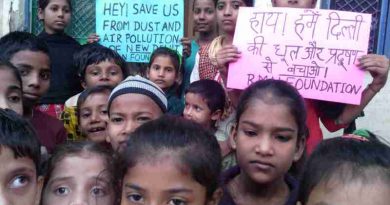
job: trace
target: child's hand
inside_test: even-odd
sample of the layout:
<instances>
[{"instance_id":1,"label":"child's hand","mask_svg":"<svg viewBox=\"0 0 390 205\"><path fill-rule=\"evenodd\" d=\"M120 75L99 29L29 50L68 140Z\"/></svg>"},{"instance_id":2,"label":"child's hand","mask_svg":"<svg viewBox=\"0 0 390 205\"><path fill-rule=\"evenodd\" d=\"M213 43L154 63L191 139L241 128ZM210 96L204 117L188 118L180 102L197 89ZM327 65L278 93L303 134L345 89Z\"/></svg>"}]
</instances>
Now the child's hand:
<instances>
[{"instance_id":1,"label":"child's hand","mask_svg":"<svg viewBox=\"0 0 390 205\"><path fill-rule=\"evenodd\" d=\"M370 85L369 84L369 89L370 89L376 93L378 92L385 86L388 76L390 64L389 60L386 56L373 54L369 54L360 58L358 66L363 69L369 71L373 79Z\"/></svg>"},{"instance_id":2,"label":"child's hand","mask_svg":"<svg viewBox=\"0 0 390 205\"><path fill-rule=\"evenodd\" d=\"M183 47L183 57L186 58L190 56L191 54L191 39L186 37L184 37L180 40Z\"/></svg>"},{"instance_id":3,"label":"child's hand","mask_svg":"<svg viewBox=\"0 0 390 205\"><path fill-rule=\"evenodd\" d=\"M223 46L216 54L215 62L214 62L219 70L223 78L226 78L227 76L227 67L229 63L237 61L241 56L241 52L239 51L238 50L236 46L232 45L225 45L227 46Z\"/></svg>"},{"instance_id":4,"label":"child's hand","mask_svg":"<svg viewBox=\"0 0 390 205\"><path fill-rule=\"evenodd\" d=\"M90 34L87 38L87 42L90 43L94 43L99 41L100 39L99 35L95 34L97 33L94 33Z\"/></svg>"}]
</instances>

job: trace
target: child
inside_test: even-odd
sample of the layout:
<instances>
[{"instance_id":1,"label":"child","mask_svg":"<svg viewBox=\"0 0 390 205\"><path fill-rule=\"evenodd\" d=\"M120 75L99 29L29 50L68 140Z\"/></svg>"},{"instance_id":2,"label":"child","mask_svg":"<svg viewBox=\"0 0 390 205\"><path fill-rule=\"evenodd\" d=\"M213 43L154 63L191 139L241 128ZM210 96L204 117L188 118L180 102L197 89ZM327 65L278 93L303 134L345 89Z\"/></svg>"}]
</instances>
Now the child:
<instances>
[{"instance_id":1,"label":"child","mask_svg":"<svg viewBox=\"0 0 390 205\"><path fill-rule=\"evenodd\" d=\"M363 110L379 91L385 86L387 79L390 65L389 60L386 56L371 54L369 54L362 57L358 60L358 65L360 68L369 72L373 78L372 82L365 89L362 94L362 99L360 105L342 105L338 104L334 105L316 100L305 99L307 114L307 125L309 129L309 135L307 141L307 153L310 154L323 137L319 121L320 119L328 130L333 132L346 127L361 114ZM314 8L316 4L317 0L299 0L295 1L281 0L273 0L273 6L278 7L307 8ZM334 112L336 106L340 111L334 116L332 116L328 113Z\"/></svg>"},{"instance_id":2,"label":"child","mask_svg":"<svg viewBox=\"0 0 390 205\"><path fill-rule=\"evenodd\" d=\"M200 124L205 128L211 131L215 132L216 126L216 122L220 119L224 109L226 96L223 88L220 84L215 81L205 79L207 80L202 80L196 81L190 84L185 93L185 108L183 112L184 118L194 121Z\"/></svg>"},{"instance_id":3,"label":"child","mask_svg":"<svg viewBox=\"0 0 390 205\"><path fill-rule=\"evenodd\" d=\"M37 36L47 43L49 48L50 54L52 74L50 81L51 85L47 94L41 99L39 109L55 117L60 118L60 114L62 113L64 104L67 99L82 90L77 77L77 69L73 65L73 56L75 52L79 50L80 46L76 40L66 34L65 33L65 28L70 24L72 9L71 4L71 0L38 0L38 19L43 22L44 30Z\"/></svg>"},{"instance_id":4,"label":"child","mask_svg":"<svg viewBox=\"0 0 390 205\"><path fill-rule=\"evenodd\" d=\"M184 50L183 53L184 56L188 56L184 62L183 81L182 85L184 92L190 84L190 77L197 57L198 58L197 54L199 50L199 47L203 46L211 42L215 38L217 33L216 22L216 14L215 10L216 6L216 0L193 0L192 10L194 27L194 32L198 32L198 37L192 40L188 38L182 38L181 42L182 42Z\"/></svg>"},{"instance_id":5,"label":"child","mask_svg":"<svg viewBox=\"0 0 390 205\"><path fill-rule=\"evenodd\" d=\"M219 130L216 125L219 120L220 120L223 113L226 101L226 97L225 92L222 86L217 82L213 80L201 80L191 83L186 91L185 96L185 107L183 113L184 118L191 120L200 124L206 129L214 133L216 137L219 142L223 156L227 155L230 151L227 142L224 140L223 131ZM225 168L225 163L223 163L223 167Z\"/></svg>"},{"instance_id":6,"label":"child","mask_svg":"<svg viewBox=\"0 0 390 205\"><path fill-rule=\"evenodd\" d=\"M0 38L0 50L3 52L0 54L2 58L11 62L18 70L22 78L23 94L24 117L30 120L37 133L40 143L47 149L49 153L52 152L55 146L62 143L66 140L66 131L61 121L38 110L33 109L41 98L47 91L50 85L50 79L51 71L50 66L49 51L46 43L32 34L25 32L12 32Z\"/></svg>"},{"instance_id":7,"label":"child","mask_svg":"<svg viewBox=\"0 0 390 205\"><path fill-rule=\"evenodd\" d=\"M74 55L75 66L78 68L78 74L81 80L81 84L84 89L91 88L100 85L107 85L114 87L120 83L127 75L126 63L118 53L110 49L98 44L88 44L83 46L81 50ZM76 105L80 92L66 101L64 112L60 115L68 132L68 140L79 140L83 139L79 130L76 111L77 107Z\"/></svg>"},{"instance_id":8,"label":"child","mask_svg":"<svg viewBox=\"0 0 390 205\"><path fill-rule=\"evenodd\" d=\"M81 93L78 99L77 106L78 122L80 129L81 135L85 137L89 140L94 142L99 143L105 144L107 135L106 131L108 119L107 105L109 96L112 89L110 86L106 86L102 85L87 89Z\"/></svg>"},{"instance_id":9,"label":"child","mask_svg":"<svg viewBox=\"0 0 390 205\"><path fill-rule=\"evenodd\" d=\"M343 137L324 140L315 150L307 162L301 183L300 198L300 202L304 205L327 204L350 205L348 204L359 205L387 205L390 201L390 148L373 137L365 138L357 136L352 137L348 136L347 138Z\"/></svg>"},{"instance_id":10,"label":"child","mask_svg":"<svg viewBox=\"0 0 390 205\"><path fill-rule=\"evenodd\" d=\"M0 173L0 204L5 205L35 205L39 203L41 190L43 182L42 178L40 175L40 146L32 127L27 121L11 110L6 110L0 109L0 162L1 166Z\"/></svg>"},{"instance_id":11,"label":"child","mask_svg":"<svg viewBox=\"0 0 390 205\"><path fill-rule=\"evenodd\" d=\"M155 50L152 54L150 58L149 65L147 71L147 78L151 81L158 85L165 93L167 97L168 101L168 113L176 115L181 115L184 108L184 104L178 92L178 90L180 79L180 60L179 56L176 52L171 49L164 47L160 47Z\"/></svg>"},{"instance_id":12,"label":"child","mask_svg":"<svg viewBox=\"0 0 390 205\"><path fill-rule=\"evenodd\" d=\"M110 95L108 103L108 112L109 116L108 129L108 137L105 139L111 144L112 148L116 151L122 152L130 133L134 131L139 126L149 121L157 119L167 111L167 100L164 93L157 85L150 81L139 76L130 76L118 85L118 86L114 88Z\"/></svg>"},{"instance_id":13,"label":"child","mask_svg":"<svg viewBox=\"0 0 390 205\"><path fill-rule=\"evenodd\" d=\"M176 205L189 204L216 205L222 193L218 188L218 179L221 169L221 158L219 146L214 136L210 133L206 131L199 125L178 117L173 117L165 116L157 120L152 121L141 126L132 134L128 141L125 153L122 155L125 160L121 205L140 204L168 204Z\"/></svg>"},{"instance_id":14,"label":"child","mask_svg":"<svg viewBox=\"0 0 390 205\"><path fill-rule=\"evenodd\" d=\"M64 205L77 204L100 205L113 205L117 204L119 181L116 175L116 160L112 157L113 153L93 142L73 142L58 147L51 157L48 163L47 168L42 196L42 205Z\"/></svg>"},{"instance_id":15,"label":"child","mask_svg":"<svg viewBox=\"0 0 390 205\"><path fill-rule=\"evenodd\" d=\"M22 91L22 80L18 71L13 65L6 61L0 60L0 108L13 110L22 116L23 114Z\"/></svg>"},{"instance_id":16,"label":"child","mask_svg":"<svg viewBox=\"0 0 390 205\"><path fill-rule=\"evenodd\" d=\"M243 92L238 105L236 115L236 124L232 133L232 147L235 151L238 165L224 172L222 181L224 189L224 195L221 201L220 205L231 204L278 204L295 205L297 200L298 184L296 180L287 173L293 163L299 160L302 155L304 148L306 132L306 113L303 100L296 89L286 82L277 80L265 80L254 83Z\"/></svg>"}]
</instances>

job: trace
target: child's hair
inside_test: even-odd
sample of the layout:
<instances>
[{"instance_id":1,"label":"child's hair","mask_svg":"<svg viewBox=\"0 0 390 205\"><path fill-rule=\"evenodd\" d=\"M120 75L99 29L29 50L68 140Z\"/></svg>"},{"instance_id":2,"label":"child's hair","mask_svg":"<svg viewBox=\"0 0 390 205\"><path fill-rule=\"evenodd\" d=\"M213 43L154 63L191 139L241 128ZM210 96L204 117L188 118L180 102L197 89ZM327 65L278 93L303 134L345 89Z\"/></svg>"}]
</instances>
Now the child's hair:
<instances>
[{"instance_id":1,"label":"child's hair","mask_svg":"<svg viewBox=\"0 0 390 205\"><path fill-rule=\"evenodd\" d=\"M243 1L246 5L248 7L253 7L254 5L254 0L243 0ZM214 0L215 5L217 6L218 0Z\"/></svg>"},{"instance_id":2,"label":"child's hair","mask_svg":"<svg viewBox=\"0 0 390 205\"><path fill-rule=\"evenodd\" d=\"M223 114L226 101L226 95L224 90L222 86L217 82L213 80L205 79L203 80L196 81L190 84L185 93L185 94L190 93L197 94L201 96L206 102L208 107L212 113L218 110L221 110Z\"/></svg>"},{"instance_id":3,"label":"child's hair","mask_svg":"<svg viewBox=\"0 0 390 205\"><path fill-rule=\"evenodd\" d=\"M304 101L303 99L296 89L288 83L284 81L270 79L266 80L258 81L247 88L242 94L239 101L236 113L236 123L238 123L242 114L244 113L251 101L258 99L268 104L283 104L289 109L291 114L294 118L298 128L298 143L301 138L307 136L306 117L306 111Z\"/></svg>"},{"instance_id":4,"label":"child's hair","mask_svg":"<svg viewBox=\"0 0 390 205\"><path fill-rule=\"evenodd\" d=\"M45 177L43 189L46 187L48 182L51 177L52 173L59 162L60 163L66 156L79 156L85 153L91 153L96 154L102 157L105 164L106 169L102 171L101 175L102 174L107 172L110 177L110 182L114 190L114 193L117 194L119 193L119 183L118 172L116 171L118 164L113 152L111 150L104 147L99 144L89 141L80 141L76 142L69 142L65 144L59 145L54 151L52 155L49 160L45 164L44 169L45 173ZM83 166L81 165L75 165L78 166Z\"/></svg>"},{"instance_id":5,"label":"child's hair","mask_svg":"<svg viewBox=\"0 0 390 205\"><path fill-rule=\"evenodd\" d=\"M89 44L83 45L81 49L77 52L74 55L74 62L75 66L78 70L78 74L83 81L85 78L85 73L86 69L89 65L96 64L100 63L107 60L112 61L121 68L124 77L125 79L128 75L127 66L125 60L115 51L109 48L103 46L97 43L92 43L94 44Z\"/></svg>"},{"instance_id":6,"label":"child's hair","mask_svg":"<svg viewBox=\"0 0 390 205\"><path fill-rule=\"evenodd\" d=\"M210 198L218 186L218 178L221 171L221 157L219 145L215 137L210 133L197 124L180 117L164 116L156 120L144 124L138 128L135 132L130 135L124 155L125 164L124 171L125 172L135 166L140 162L145 161L149 161L154 159L164 152L169 152L175 154L180 162L188 168L194 180L206 188L207 192L207 198Z\"/></svg>"},{"instance_id":7,"label":"child's hair","mask_svg":"<svg viewBox=\"0 0 390 205\"><path fill-rule=\"evenodd\" d=\"M7 70L11 71L11 72L15 78L16 78L22 88L22 79L19 72L16 67L12 65L12 64L5 60L1 60L0 58L0 70Z\"/></svg>"},{"instance_id":8,"label":"child's hair","mask_svg":"<svg viewBox=\"0 0 390 205\"><path fill-rule=\"evenodd\" d=\"M326 184L331 181L335 180L341 184L347 184L353 181L360 180L364 183L378 180L390 186L390 147L382 143L374 137L370 137L369 140L360 140L352 138L347 138L339 137L325 140L318 145L307 162L302 176L301 183L299 200L304 204L306 204L310 194L315 187L320 184Z\"/></svg>"},{"instance_id":9,"label":"child's hair","mask_svg":"<svg viewBox=\"0 0 390 205\"><path fill-rule=\"evenodd\" d=\"M15 158L19 158L24 157L30 158L34 163L38 174L40 174L40 156L41 158L40 149L40 145L35 132L31 124L24 118L13 111L8 109L0 109L0 150L5 147L10 148L13 152Z\"/></svg>"},{"instance_id":10,"label":"child's hair","mask_svg":"<svg viewBox=\"0 0 390 205\"><path fill-rule=\"evenodd\" d=\"M42 9L43 10L47 7L50 2L50 0L38 0L38 8ZM72 11L72 5L71 0L66 0L69 5L70 10Z\"/></svg>"},{"instance_id":11,"label":"child's hair","mask_svg":"<svg viewBox=\"0 0 390 205\"><path fill-rule=\"evenodd\" d=\"M83 91L79 96L77 102L77 118L80 119L80 110L81 106L86 100L90 95L100 93L107 93L108 95L108 97L113 89L111 86L105 85L99 85L101 86L97 86L90 88L89 88Z\"/></svg>"},{"instance_id":12,"label":"child's hair","mask_svg":"<svg viewBox=\"0 0 390 205\"><path fill-rule=\"evenodd\" d=\"M34 35L30 33L24 32L16 31L7 34L0 39L0 48L1 52L0 57L1 58L8 61L12 58L15 53L26 50L36 52L42 52L48 55L49 55L49 50L47 45L45 42Z\"/></svg>"},{"instance_id":13,"label":"child's hair","mask_svg":"<svg viewBox=\"0 0 390 205\"><path fill-rule=\"evenodd\" d=\"M168 56L170 59L174 67L176 74L178 74L181 65L180 64L180 58L177 52L169 48L165 47L160 47L156 49L155 49L152 54L148 65L149 69L151 67L156 57L163 56Z\"/></svg>"}]
</instances>

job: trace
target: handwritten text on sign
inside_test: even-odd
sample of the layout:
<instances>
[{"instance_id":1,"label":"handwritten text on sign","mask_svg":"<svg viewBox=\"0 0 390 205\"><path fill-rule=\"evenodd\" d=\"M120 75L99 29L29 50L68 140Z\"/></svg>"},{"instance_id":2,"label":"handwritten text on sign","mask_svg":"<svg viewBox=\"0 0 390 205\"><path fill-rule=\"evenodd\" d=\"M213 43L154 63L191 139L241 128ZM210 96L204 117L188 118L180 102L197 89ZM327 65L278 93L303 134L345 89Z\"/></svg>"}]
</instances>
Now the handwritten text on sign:
<instances>
[{"instance_id":1,"label":"handwritten text on sign","mask_svg":"<svg viewBox=\"0 0 390 205\"><path fill-rule=\"evenodd\" d=\"M150 0L96 0L96 31L100 36L100 43L105 46L117 51L129 62L148 62L151 54L156 48L162 46L169 47L181 53L182 49L180 41L184 33L184 0L166 0L162 1Z\"/></svg>"},{"instance_id":2,"label":"handwritten text on sign","mask_svg":"<svg viewBox=\"0 0 390 205\"><path fill-rule=\"evenodd\" d=\"M355 104L359 104L363 87L364 72L356 67L357 59L367 52L371 21L371 15L358 13L327 10L310 10L283 8L276 8L264 10L260 8L240 8L233 44L242 52L242 57L235 63L229 64L228 87L242 89L257 81L271 78L284 80L296 87L305 98L315 99Z\"/></svg>"}]
</instances>

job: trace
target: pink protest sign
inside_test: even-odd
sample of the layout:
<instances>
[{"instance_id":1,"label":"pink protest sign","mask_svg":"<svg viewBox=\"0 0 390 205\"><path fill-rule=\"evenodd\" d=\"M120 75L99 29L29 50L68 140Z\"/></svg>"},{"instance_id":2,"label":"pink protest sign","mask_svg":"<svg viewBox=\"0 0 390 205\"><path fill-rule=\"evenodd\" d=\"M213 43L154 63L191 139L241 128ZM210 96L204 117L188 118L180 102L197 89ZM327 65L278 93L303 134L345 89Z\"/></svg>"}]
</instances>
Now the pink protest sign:
<instances>
[{"instance_id":1,"label":"pink protest sign","mask_svg":"<svg viewBox=\"0 0 390 205\"><path fill-rule=\"evenodd\" d=\"M328 10L323 10L280 8L265 9L257 8L240 8L233 44L242 52L242 57L236 62L230 64L229 69L227 87L232 88L243 89L257 81L271 78L284 80L295 86L305 98L315 99L353 104L360 104L361 94L363 89L364 72L356 66L359 58L367 53L371 21L371 15L367 14Z\"/></svg>"}]
</instances>

